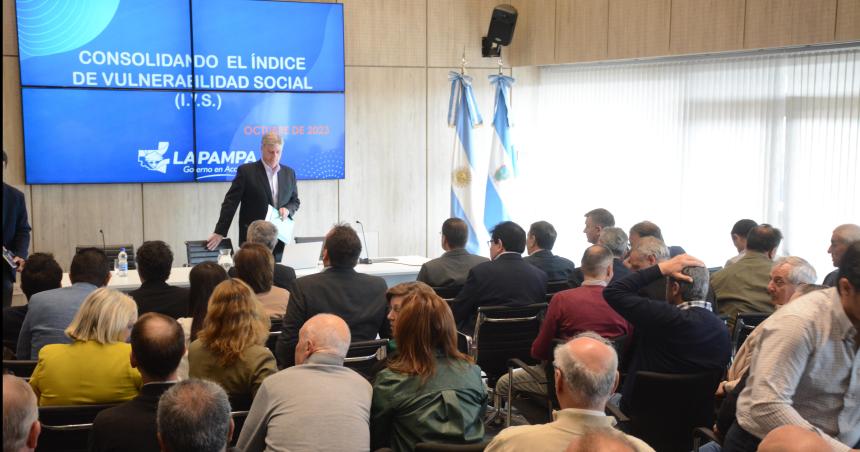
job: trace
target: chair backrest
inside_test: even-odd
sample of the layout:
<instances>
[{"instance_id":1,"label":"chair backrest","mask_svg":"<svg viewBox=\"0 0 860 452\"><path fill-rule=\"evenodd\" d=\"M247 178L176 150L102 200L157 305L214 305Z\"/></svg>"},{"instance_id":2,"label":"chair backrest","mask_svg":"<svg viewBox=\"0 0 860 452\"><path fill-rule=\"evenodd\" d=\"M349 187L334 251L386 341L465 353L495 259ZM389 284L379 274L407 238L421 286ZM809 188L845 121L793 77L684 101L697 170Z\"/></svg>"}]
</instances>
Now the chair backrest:
<instances>
[{"instance_id":1,"label":"chair backrest","mask_svg":"<svg viewBox=\"0 0 860 452\"><path fill-rule=\"evenodd\" d=\"M135 253L133 244L110 244L106 245L77 245L75 249L75 254L86 248L96 248L104 251L108 259L109 266L113 269L113 263L114 259L117 259L121 248L125 248L128 259L128 269L136 269Z\"/></svg>"},{"instance_id":2,"label":"chair backrest","mask_svg":"<svg viewBox=\"0 0 860 452\"><path fill-rule=\"evenodd\" d=\"M697 427L712 427L714 420L714 393L721 377L721 371L706 372L694 374L666 374L653 372L639 371L636 375L627 414L630 418L631 434L643 440L658 451L689 451L692 447L692 431Z\"/></svg>"},{"instance_id":3,"label":"chair backrest","mask_svg":"<svg viewBox=\"0 0 860 452\"><path fill-rule=\"evenodd\" d=\"M531 346L537 336L547 307L547 303L538 303L530 305L516 307L498 306L482 306L478 308L477 317L470 354L475 358L476 362L487 375L488 385L494 386L497 379L508 371L508 359L517 358L529 364L535 364L536 360L531 357Z\"/></svg>"},{"instance_id":4,"label":"chair backrest","mask_svg":"<svg viewBox=\"0 0 860 452\"><path fill-rule=\"evenodd\" d=\"M208 261L217 262L221 249L229 249L232 256L233 252L233 248L231 238L224 238L215 250L209 250L206 245L208 241L204 240L185 241L186 248L187 264L189 266L193 266L199 263Z\"/></svg>"},{"instance_id":5,"label":"chair backrest","mask_svg":"<svg viewBox=\"0 0 860 452\"><path fill-rule=\"evenodd\" d=\"M3 360L3 372L14 375L25 380L29 380L35 368L38 361L36 360Z\"/></svg>"},{"instance_id":6,"label":"chair backrest","mask_svg":"<svg viewBox=\"0 0 860 452\"><path fill-rule=\"evenodd\" d=\"M485 442L469 444L451 444L428 442L421 442L416 444L414 451L417 452L480 452L484 451L489 442Z\"/></svg>"},{"instance_id":7,"label":"chair backrest","mask_svg":"<svg viewBox=\"0 0 860 452\"><path fill-rule=\"evenodd\" d=\"M388 339L377 339L375 340L353 342L350 347L344 362L344 366L354 370L371 381L375 373L374 370L378 370L378 365L386 359L387 353Z\"/></svg>"},{"instance_id":8,"label":"chair backrest","mask_svg":"<svg viewBox=\"0 0 860 452\"><path fill-rule=\"evenodd\" d=\"M37 451L54 451L58 450L69 451L84 451L88 449L88 438L96 415L103 410L117 405L115 404L100 404L96 405L56 406L39 407L39 419L42 429L38 443Z\"/></svg>"},{"instance_id":9,"label":"chair backrest","mask_svg":"<svg viewBox=\"0 0 860 452\"><path fill-rule=\"evenodd\" d=\"M265 346L271 350L274 355L276 352L276 347L277 339L280 335L282 331L283 321L279 318L270 318L271 323L270 330Z\"/></svg>"},{"instance_id":10,"label":"chair backrest","mask_svg":"<svg viewBox=\"0 0 860 452\"><path fill-rule=\"evenodd\" d=\"M456 286L436 287L432 288L435 293L440 297L444 299L452 299L456 297L462 289L464 287L461 285L454 285Z\"/></svg>"},{"instance_id":11,"label":"chair backrest","mask_svg":"<svg viewBox=\"0 0 860 452\"><path fill-rule=\"evenodd\" d=\"M737 351L755 327L756 327L767 318L768 318L770 314L760 313L748 313L744 314L738 313L735 318L735 321L731 336L733 348L733 353Z\"/></svg>"},{"instance_id":12,"label":"chair backrest","mask_svg":"<svg viewBox=\"0 0 860 452\"><path fill-rule=\"evenodd\" d=\"M554 294L561 291L566 290L571 288L570 284L568 280L559 280L555 281L548 281L547 284L546 294Z\"/></svg>"}]
</instances>

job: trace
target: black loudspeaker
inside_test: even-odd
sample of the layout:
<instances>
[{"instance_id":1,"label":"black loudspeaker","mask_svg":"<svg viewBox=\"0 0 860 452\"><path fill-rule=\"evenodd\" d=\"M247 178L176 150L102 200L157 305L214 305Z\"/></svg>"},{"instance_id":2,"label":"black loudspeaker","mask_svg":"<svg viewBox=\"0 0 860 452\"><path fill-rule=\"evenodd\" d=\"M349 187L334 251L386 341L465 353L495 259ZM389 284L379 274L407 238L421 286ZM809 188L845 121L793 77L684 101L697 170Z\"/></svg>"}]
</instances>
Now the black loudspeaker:
<instances>
[{"instance_id":1,"label":"black loudspeaker","mask_svg":"<svg viewBox=\"0 0 860 452\"><path fill-rule=\"evenodd\" d=\"M501 47L509 45L511 43L514 32L518 14L516 9L512 5L503 4L495 7L491 16L491 20L487 36L482 39L482 55L485 57L499 57L501 53Z\"/></svg>"}]
</instances>

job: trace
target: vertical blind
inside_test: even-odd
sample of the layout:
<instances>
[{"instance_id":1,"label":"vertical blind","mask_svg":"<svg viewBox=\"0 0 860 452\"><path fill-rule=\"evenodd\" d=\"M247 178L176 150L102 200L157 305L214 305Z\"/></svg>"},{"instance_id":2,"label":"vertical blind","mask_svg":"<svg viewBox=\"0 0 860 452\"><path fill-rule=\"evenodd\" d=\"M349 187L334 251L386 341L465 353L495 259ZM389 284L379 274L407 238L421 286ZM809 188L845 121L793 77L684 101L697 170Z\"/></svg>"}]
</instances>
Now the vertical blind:
<instances>
[{"instance_id":1,"label":"vertical blind","mask_svg":"<svg viewBox=\"0 0 860 452\"><path fill-rule=\"evenodd\" d=\"M785 233L780 253L802 256L816 267L820 279L833 268L827 250L832 229L843 222L860 223L860 82L860 48L674 61L541 68L533 98L538 112L533 126L522 130L520 152L522 197L518 203L524 221L549 220L560 232L556 252L578 259L586 245L581 231L585 211L602 206L615 213L617 225L626 229L640 220L651 220L661 226L668 245L681 245L711 266L719 266L736 253L729 238L732 224L743 217L770 223Z\"/></svg>"}]
</instances>

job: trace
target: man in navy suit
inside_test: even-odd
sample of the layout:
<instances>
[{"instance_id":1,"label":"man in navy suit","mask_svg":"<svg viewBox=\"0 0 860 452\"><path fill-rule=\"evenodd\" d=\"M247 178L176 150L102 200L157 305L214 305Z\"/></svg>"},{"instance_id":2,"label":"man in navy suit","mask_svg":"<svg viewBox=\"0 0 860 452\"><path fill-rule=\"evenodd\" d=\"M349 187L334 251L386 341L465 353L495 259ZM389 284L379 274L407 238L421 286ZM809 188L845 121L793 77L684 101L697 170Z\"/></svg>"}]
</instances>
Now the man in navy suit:
<instances>
[{"instance_id":1,"label":"man in navy suit","mask_svg":"<svg viewBox=\"0 0 860 452\"><path fill-rule=\"evenodd\" d=\"M522 257L526 242L526 232L514 222L507 221L498 224L491 232L490 253L492 260L477 265L470 270L464 287L452 303L452 309L459 330L470 333L474 327L478 306L522 306L545 301L547 274L542 270L526 262Z\"/></svg>"},{"instance_id":2,"label":"man in navy suit","mask_svg":"<svg viewBox=\"0 0 860 452\"><path fill-rule=\"evenodd\" d=\"M261 144L261 160L241 165L223 201L219 218L213 234L209 237L207 247L214 250L227 234L229 227L238 206L239 209L239 245L245 242L247 228L254 220L265 219L269 204L276 207L282 218L287 217L292 218L300 204L297 192L296 176L294 170L280 163L283 146L283 138L275 131L271 131L263 136ZM279 243L274 252L276 259L283 250L283 244Z\"/></svg>"},{"instance_id":3,"label":"man in navy suit","mask_svg":"<svg viewBox=\"0 0 860 452\"><path fill-rule=\"evenodd\" d=\"M3 307L11 306L13 288L17 271L21 271L28 254L31 228L28 221L24 193L3 182L3 242L4 252L9 251L13 256L13 260L18 268L14 269L6 263L1 264L3 268ZM3 168L5 173L8 161L7 152L3 149Z\"/></svg>"}]
</instances>

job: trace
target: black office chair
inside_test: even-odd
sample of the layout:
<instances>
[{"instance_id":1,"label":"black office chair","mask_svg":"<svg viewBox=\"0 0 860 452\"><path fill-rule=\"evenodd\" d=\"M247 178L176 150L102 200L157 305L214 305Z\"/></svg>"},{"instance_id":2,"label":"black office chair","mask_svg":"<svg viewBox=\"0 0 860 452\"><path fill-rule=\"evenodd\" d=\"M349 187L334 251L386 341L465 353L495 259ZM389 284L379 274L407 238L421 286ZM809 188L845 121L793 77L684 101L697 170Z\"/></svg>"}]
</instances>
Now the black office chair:
<instances>
[{"instance_id":1,"label":"black office chair","mask_svg":"<svg viewBox=\"0 0 860 452\"><path fill-rule=\"evenodd\" d=\"M513 381L513 371L518 368L523 370L535 381L546 381L547 392L543 396L518 390L511 384L507 395L508 405L506 426L510 426L512 409L514 406L531 425L548 423L552 420L552 411L560 408L557 396L554 375L554 357L551 353L552 360L544 362L539 371L516 358L509 360L509 367L508 371L509 381ZM567 341L563 339L554 339L552 347L553 351L559 345L563 344Z\"/></svg>"},{"instance_id":2,"label":"black office chair","mask_svg":"<svg viewBox=\"0 0 860 452\"><path fill-rule=\"evenodd\" d=\"M185 241L187 261L187 266L193 266L202 262L217 262L221 249L229 249L232 256L233 250L232 242L230 238L224 238L215 250L209 250L206 245L207 241L205 240Z\"/></svg>"},{"instance_id":3,"label":"black office chair","mask_svg":"<svg viewBox=\"0 0 860 452\"><path fill-rule=\"evenodd\" d=\"M508 371L508 360L516 358L527 364L536 364L530 353L532 343L537 335L547 307L547 303L536 303L530 305L514 307L502 306L482 306L478 308L476 323L473 336L468 342L470 355L476 360L476 364L486 373L488 386L493 387L500 376Z\"/></svg>"},{"instance_id":4,"label":"black office chair","mask_svg":"<svg viewBox=\"0 0 860 452\"><path fill-rule=\"evenodd\" d=\"M731 336L733 348L733 356L742 345L751 332L762 322L770 316L770 314L760 313L748 313L744 314L738 313L735 318L735 321Z\"/></svg>"},{"instance_id":5,"label":"black office chair","mask_svg":"<svg viewBox=\"0 0 860 452\"><path fill-rule=\"evenodd\" d=\"M352 369L371 381L375 375L375 371L379 369L379 363L383 362L387 356L388 339L377 339L376 340L362 341L352 343L344 361L344 366Z\"/></svg>"},{"instance_id":6,"label":"black office chair","mask_svg":"<svg viewBox=\"0 0 860 452\"><path fill-rule=\"evenodd\" d=\"M570 289L571 288L570 284L568 280L559 280L555 281L551 281L547 282L547 286L546 293L549 294L554 294L561 291Z\"/></svg>"},{"instance_id":7,"label":"black office chair","mask_svg":"<svg viewBox=\"0 0 860 452\"><path fill-rule=\"evenodd\" d=\"M416 444L414 451L417 452L480 452L484 451L489 442L485 442L469 444L450 444L430 442L421 442Z\"/></svg>"},{"instance_id":8,"label":"black office chair","mask_svg":"<svg viewBox=\"0 0 860 452\"><path fill-rule=\"evenodd\" d=\"M432 287L433 291L440 297L444 299L449 300L456 298L456 297L462 289L463 285L454 285L456 286L436 287Z\"/></svg>"},{"instance_id":9,"label":"black office chair","mask_svg":"<svg viewBox=\"0 0 860 452\"><path fill-rule=\"evenodd\" d=\"M126 250L128 261L128 269L136 269L135 253L133 244L110 244L106 245L77 245L75 249L75 254L86 248L96 248L104 251L108 259L109 264L112 266L115 258L117 260L121 248L125 248Z\"/></svg>"},{"instance_id":10,"label":"black office chair","mask_svg":"<svg viewBox=\"0 0 860 452\"><path fill-rule=\"evenodd\" d=\"M671 452L678 451L689 452L693 445L691 432L698 427L710 428L714 422L714 393L722 375L722 371L717 371L694 374L668 374L641 371L636 373L634 385L628 402L629 412L625 416L615 412L613 406L607 404L607 409L622 420L619 425L622 430L641 439L657 450Z\"/></svg>"},{"instance_id":11,"label":"black office chair","mask_svg":"<svg viewBox=\"0 0 860 452\"><path fill-rule=\"evenodd\" d=\"M3 360L3 372L14 375L25 380L29 380L38 362L37 360Z\"/></svg>"},{"instance_id":12,"label":"black office chair","mask_svg":"<svg viewBox=\"0 0 860 452\"><path fill-rule=\"evenodd\" d=\"M39 419L42 430L39 437L37 451L88 451L88 438L96 415L103 410L117 405L115 404L99 404L97 405L55 406L39 407Z\"/></svg>"},{"instance_id":13,"label":"black office chair","mask_svg":"<svg viewBox=\"0 0 860 452\"><path fill-rule=\"evenodd\" d=\"M270 326L270 330L265 346L274 354L275 354L277 339L280 335L283 324L283 320L279 318L270 318L271 325Z\"/></svg>"}]
</instances>

